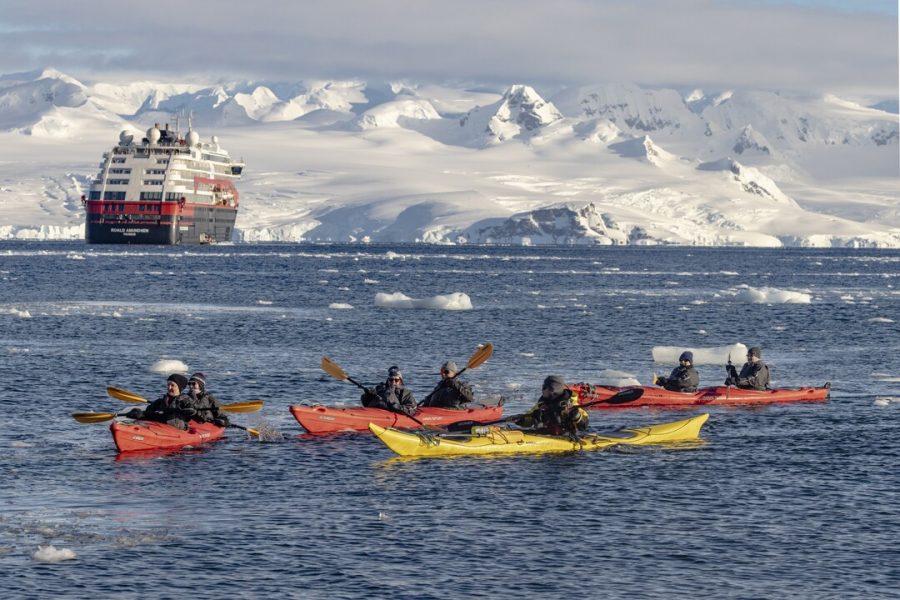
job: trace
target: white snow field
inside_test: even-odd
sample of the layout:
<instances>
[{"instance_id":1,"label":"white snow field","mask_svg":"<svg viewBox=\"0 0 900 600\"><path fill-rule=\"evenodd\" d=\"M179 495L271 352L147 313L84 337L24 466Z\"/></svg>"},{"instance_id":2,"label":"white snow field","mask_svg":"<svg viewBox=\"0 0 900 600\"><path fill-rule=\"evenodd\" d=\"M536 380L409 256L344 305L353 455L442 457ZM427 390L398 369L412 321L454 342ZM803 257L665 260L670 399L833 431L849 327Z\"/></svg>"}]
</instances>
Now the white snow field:
<instances>
[{"instance_id":1,"label":"white snow field","mask_svg":"<svg viewBox=\"0 0 900 600\"><path fill-rule=\"evenodd\" d=\"M645 244L850 247L900 247L900 146L897 115L835 97L752 90L681 91L617 84L570 88L546 97L522 83L499 89L356 81L250 82L211 85L140 81L124 85L81 82L56 70L48 69L0 77L0 239L80 239L84 232L80 198L96 174L102 153L113 146L123 128L138 135L154 123L174 123L174 113L192 114L194 127L205 138L215 134L232 154L247 160L234 241L295 241L538 244Z\"/></svg>"}]
</instances>

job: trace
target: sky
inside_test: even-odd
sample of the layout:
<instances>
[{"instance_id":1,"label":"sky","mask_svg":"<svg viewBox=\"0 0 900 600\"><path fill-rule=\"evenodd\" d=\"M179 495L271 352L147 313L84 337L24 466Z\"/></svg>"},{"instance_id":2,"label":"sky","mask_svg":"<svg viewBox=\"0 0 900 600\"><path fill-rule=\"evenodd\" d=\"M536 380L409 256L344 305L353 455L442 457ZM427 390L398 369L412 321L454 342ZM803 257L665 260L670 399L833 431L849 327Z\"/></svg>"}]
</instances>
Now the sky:
<instances>
[{"instance_id":1,"label":"sky","mask_svg":"<svg viewBox=\"0 0 900 600\"><path fill-rule=\"evenodd\" d=\"M553 0L339 0L286 3L281 0L155 0L149 3L130 0L29 1L0 0L0 74L53 67L83 79L115 80L152 79L174 81L338 79L349 78L504 84L517 83L545 86L631 81L650 86L767 89L832 93L873 102L898 96L898 25L896 1L871 0Z\"/></svg>"}]
</instances>

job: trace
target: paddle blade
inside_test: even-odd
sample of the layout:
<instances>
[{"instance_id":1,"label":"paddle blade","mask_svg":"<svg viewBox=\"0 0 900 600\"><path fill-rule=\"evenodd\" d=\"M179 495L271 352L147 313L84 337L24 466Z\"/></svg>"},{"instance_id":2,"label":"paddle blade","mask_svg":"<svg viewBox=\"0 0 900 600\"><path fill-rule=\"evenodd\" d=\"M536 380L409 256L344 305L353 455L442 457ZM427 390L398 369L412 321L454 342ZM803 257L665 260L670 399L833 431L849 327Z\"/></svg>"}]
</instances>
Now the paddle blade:
<instances>
[{"instance_id":1,"label":"paddle blade","mask_svg":"<svg viewBox=\"0 0 900 600\"><path fill-rule=\"evenodd\" d=\"M264 401L262 400L252 400L250 401L234 403L222 406L223 409L229 412L238 413L257 412L263 407Z\"/></svg>"},{"instance_id":2,"label":"paddle blade","mask_svg":"<svg viewBox=\"0 0 900 600\"><path fill-rule=\"evenodd\" d=\"M78 422L86 424L90 424L103 422L111 420L117 416L115 413L100 413L88 412L86 413L72 413L72 417Z\"/></svg>"},{"instance_id":3,"label":"paddle blade","mask_svg":"<svg viewBox=\"0 0 900 600\"><path fill-rule=\"evenodd\" d=\"M638 387L624 389L607 399L595 403L597 404L602 403L615 404L619 404L631 402L637 400L643 395L644 391L642 388Z\"/></svg>"},{"instance_id":4,"label":"paddle blade","mask_svg":"<svg viewBox=\"0 0 900 600\"><path fill-rule=\"evenodd\" d=\"M133 403L148 403L148 400L138 395L123 389L108 385L107 390L108 395L121 401Z\"/></svg>"},{"instance_id":5,"label":"paddle blade","mask_svg":"<svg viewBox=\"0 0 900 600\"><path fill-rule=\"evenodd\" d=\"M323 356L321 360L321 368L327 373L335 379L343 381L348 379L348 376L342 368L327 357Z\"/></svg>"},{"instance_id":6,"label":"paddle blade","mask_svg":"<svg viewBox=\"0 0 900 600\"><path fill-rule=\"evenodd\" d=\"M493 345L489 342L486 343L472 354L466 366L467 369L473 369L479 366L489 359L493 352Z\"/></svg>"}]
</instances>

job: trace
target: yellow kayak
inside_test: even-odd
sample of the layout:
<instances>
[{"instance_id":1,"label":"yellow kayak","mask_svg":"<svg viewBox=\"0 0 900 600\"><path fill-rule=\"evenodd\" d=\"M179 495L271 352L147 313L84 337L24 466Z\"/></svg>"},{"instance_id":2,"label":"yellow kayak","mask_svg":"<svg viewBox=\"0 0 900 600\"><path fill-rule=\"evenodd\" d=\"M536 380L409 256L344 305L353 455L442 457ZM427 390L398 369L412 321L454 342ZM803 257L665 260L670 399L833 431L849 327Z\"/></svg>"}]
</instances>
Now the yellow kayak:
<instances>
[{"instance_id":1,"label":"yellow kayak","mask_svg":"<svg viewBox=\"0 0 900 600\"><path fill-rule=\"evenodd\" d=\"M589 434L576 441L567 437L531 434L524 431L490 427L486 435L412 433L382 427L370 422L369 428L383 443L400 456L434 457L441 456L517 454L524 453L554 453L601 449L620 444L641 445L674 443L698 441L701 428L710 415L706 413L684 420L640 428L628 429L622 432L632 434L626 437L614 437Z\"/></svg>"}]
</instances>

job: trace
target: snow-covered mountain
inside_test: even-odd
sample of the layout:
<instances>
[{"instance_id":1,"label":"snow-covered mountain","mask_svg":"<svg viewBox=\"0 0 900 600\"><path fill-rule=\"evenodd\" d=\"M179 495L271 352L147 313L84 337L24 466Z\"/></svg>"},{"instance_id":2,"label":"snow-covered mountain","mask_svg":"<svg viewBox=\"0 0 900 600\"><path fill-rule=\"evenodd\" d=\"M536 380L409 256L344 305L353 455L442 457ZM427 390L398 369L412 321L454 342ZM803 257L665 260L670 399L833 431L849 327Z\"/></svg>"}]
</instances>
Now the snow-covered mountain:
<instances>
[{"instance_id":1,"label":"snow-covered mountain","mask_svg":"<svg viewBox=\"0 0 900 600\"><path fill-rule=\"evenodd\" d=\"M500 89L409 82L293 81L85 83L53 69L0 76L0 237L80 237L82 216L78 199L95 173L102 152L112 146L120 129L141 132L149 126L188 118L203 135L214 135L247 162L236 235L240 240L421 241L436 243L790 245L856 245L900 247L900 131L894 98L868 107L838 97L755 90L652 89L629 83L576 87L545 97L523 82Z\"/></svg>"}]
</instances>

